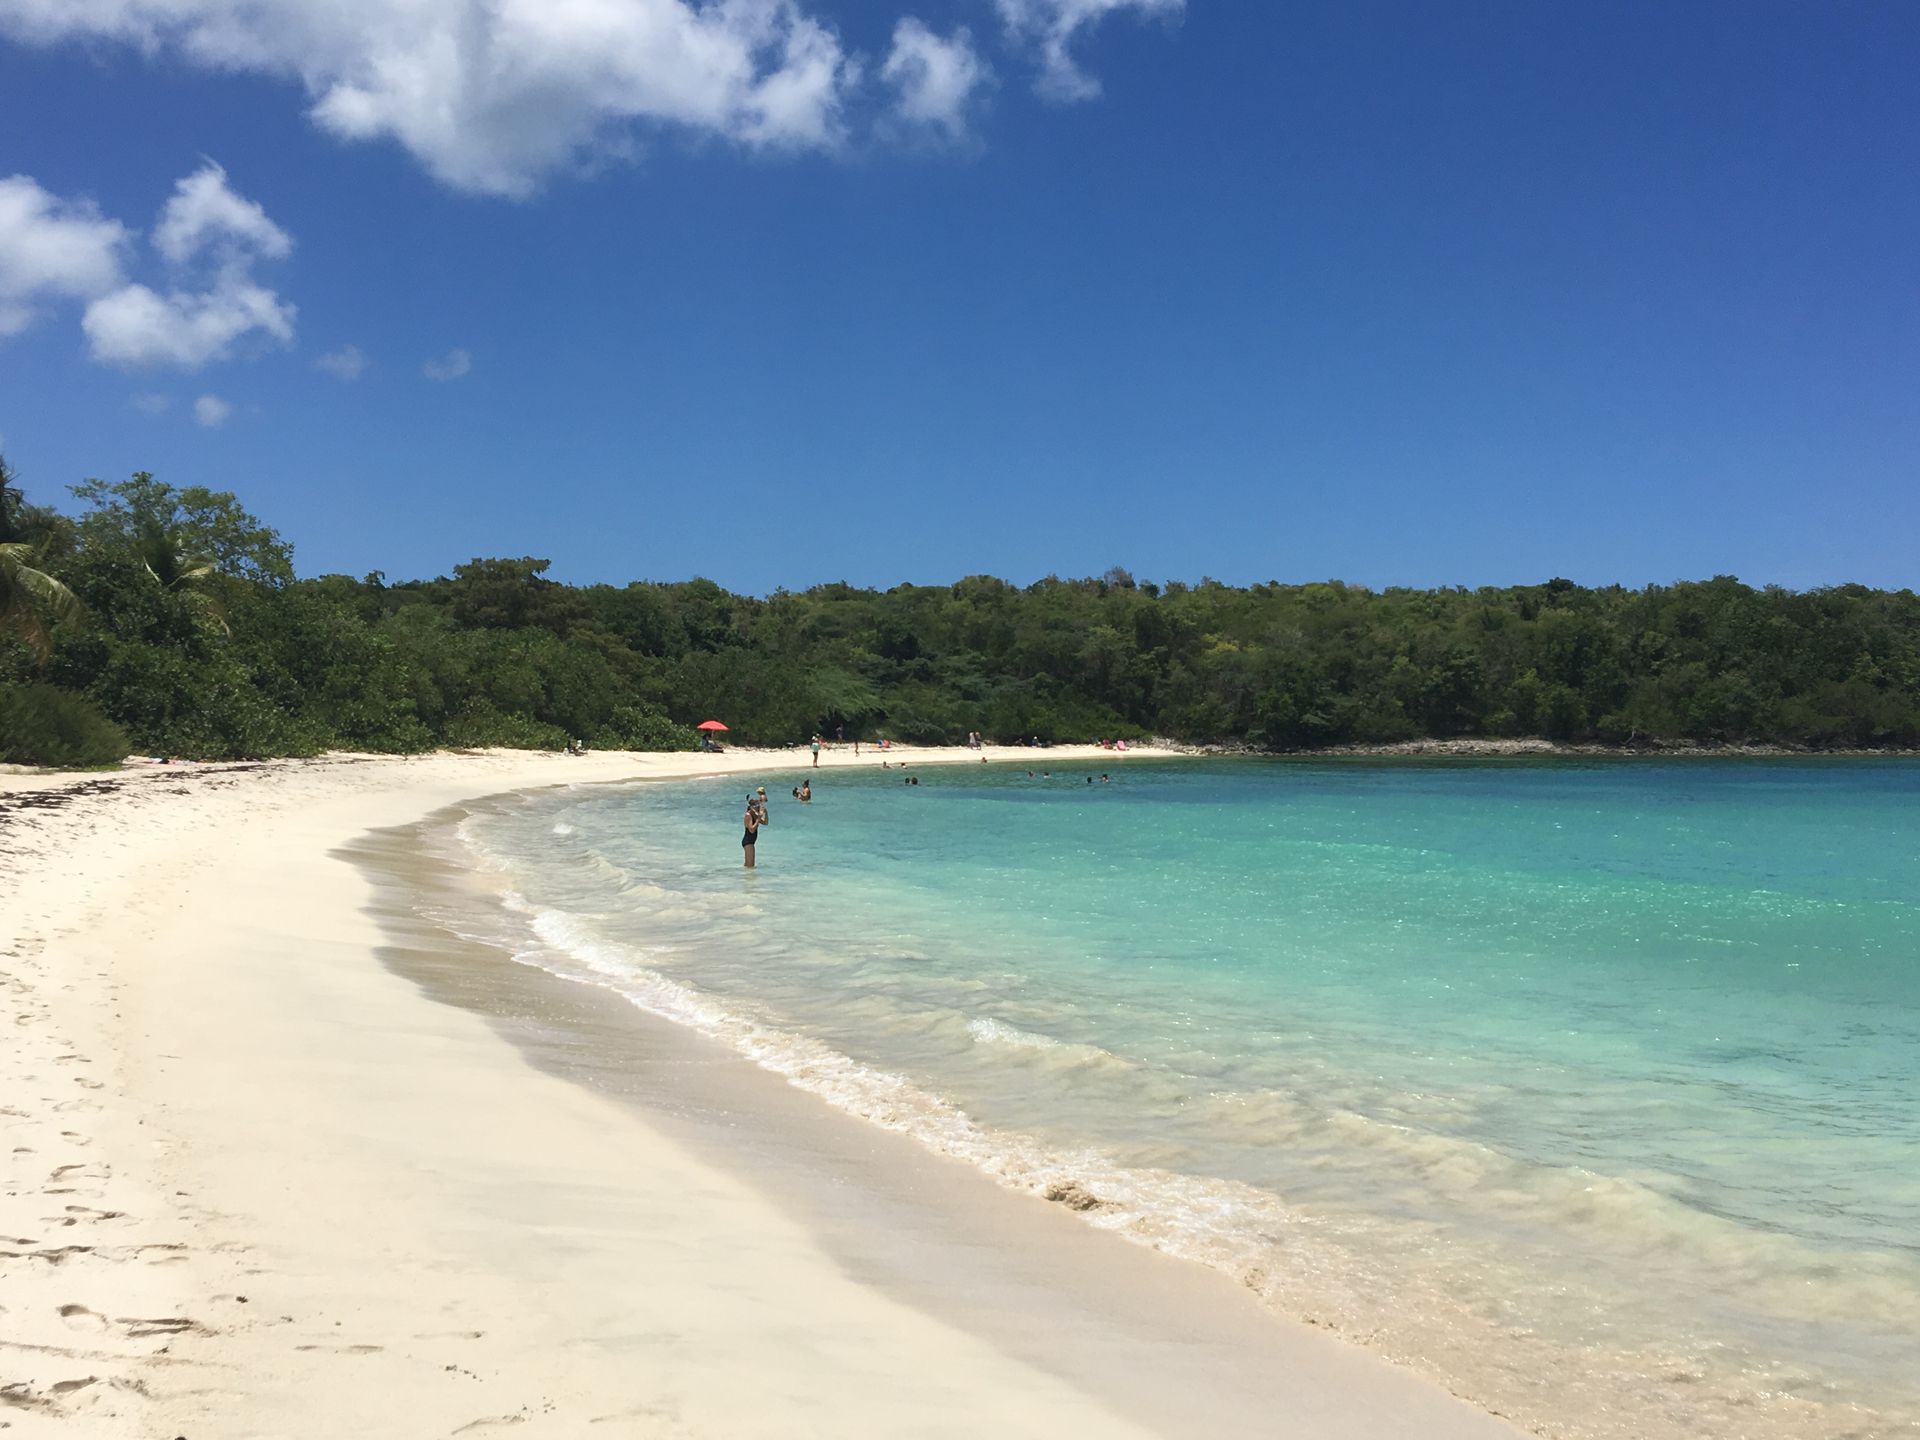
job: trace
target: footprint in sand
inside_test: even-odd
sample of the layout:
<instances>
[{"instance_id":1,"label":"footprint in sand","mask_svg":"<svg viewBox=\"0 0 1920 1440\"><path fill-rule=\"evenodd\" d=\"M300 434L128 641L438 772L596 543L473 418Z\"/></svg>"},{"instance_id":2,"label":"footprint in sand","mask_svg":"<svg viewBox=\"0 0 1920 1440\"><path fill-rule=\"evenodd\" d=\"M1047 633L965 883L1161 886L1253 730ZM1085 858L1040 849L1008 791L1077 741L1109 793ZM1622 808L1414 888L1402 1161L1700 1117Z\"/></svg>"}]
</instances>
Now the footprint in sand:
<instances>
[{"instance_id":1,"label":"footprint in sand","mask_svg":"<svg viewBox=\"0 0 1920 1440\"><path fill-rule=\"evenodd\" d=\"M483 1429L523 1424L527 1422L528 1416L522 1412L505 1415L479 1418L457 1428L451 1434L460 1435Z\"/></svg>"},{"instance_id":2,"label":"footprint in sand","mask_svg":"<svg viewBox=\"0 0 1920 1440\"><path fill-rule=\"evenodd\" d=\"M25 1382L0 1385L0 1406L6 1406L29 1410L49 1408L50 1403L46 1397L38 1395Z\"/></svg>"},{"instance_id":3,"label":"footprint in sand","mask_svg":"<svg viewBox=\"0 0 1920 1440\"><path fill-rule=\"evenodd\" d=\"M128 1338L146 1338L158 1335L173 1336L185 1333L208 1333L206 1327L188 1317L125 1317L111 1318L84 1305L69 1303L59 1307L58 1314L67 1327L77 1332L102 1333L116 1328Z\"/></svg>"},{"instance_id":4,"label":"footprint in sand","mask_svg":"<svg viewBox=\"0 0 1920 1440\"><path fill-rule=\"evenodd\" d=\"M111 1328L112 1322L104 1315L81 1304L66 1304L59 1307L59 1315L69 1328L76 1331L99 1333Z\"/></svg>"},{"instance_id":5,"label":"footprint in sand","mask_svg":"<svg viewBox=\"0 0 1920 1440\"><path fill-rule=\"evenodd\" d=\"M141 1318L121 1317L116 1322L129 1338L144 1338L156 1335L172 1336L186 1333L209 1334L207 1327L187 1317L171 1317Z\"/></svg>"},{"instance_id":6,"label":"footprint in sand","mask_svg":"<svg viewBox=\"0 0 1920 1440\"><path fill-rule=\"evenodd\" d=\"M90 1223L100 1223L125 1217L125 1212L114 1210L102 1210L80 1205L67 1205L65 1209L65 1217L42 1217L49 1223L57 1223L63 1226L72 1226L83 1222Z\"/></svg>"},{"instance_id":7,"label":"footprint in sand","mask_svg":"<svg viewBox=\"0 0 1920 1440\"><path fill-rule=\"evenodd\" d=\"M94 1247L81 1245L29 1249L14 1251L0 1251L0 1259L31 1259L43 1261L51 1265L58 1265L75 1256L94 1253ZM23 1245L33 1245L32 1241L18 1241Z\"/></svg>"}]
</instances>

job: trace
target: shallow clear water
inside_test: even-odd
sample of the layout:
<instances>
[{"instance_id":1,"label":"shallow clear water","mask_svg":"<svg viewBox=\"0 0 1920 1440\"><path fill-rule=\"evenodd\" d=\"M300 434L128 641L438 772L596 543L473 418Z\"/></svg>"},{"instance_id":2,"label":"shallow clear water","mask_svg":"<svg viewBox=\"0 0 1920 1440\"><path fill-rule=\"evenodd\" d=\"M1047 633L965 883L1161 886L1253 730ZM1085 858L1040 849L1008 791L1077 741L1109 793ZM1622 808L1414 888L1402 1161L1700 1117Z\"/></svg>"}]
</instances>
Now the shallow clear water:
<instances>
[{"instance_id":1,"label":"shallow clear water","mask_svg":"<svg viewBox=\"0 0 1920 1440\"><path fill-rule=\"evenodd\" d=\"M1090 787L1085 766L1045 776L1003 766L923 767L913 788L896 771L822 772L810 807L788 798L798 773L767 778L774 805L755 873L739 867L739 779L544 793L468 822L464 834L515 891L524 957L705 1029L834 1102L1037 1190L1072 1182L1098 1201L1090 1221L1232 1271L1280 1310L1339 1328L1550 1434L1860 1436L1920 1433L1920 766L1898 762L1145 762L1127 759Z\"/></svg>"}]
</instances>

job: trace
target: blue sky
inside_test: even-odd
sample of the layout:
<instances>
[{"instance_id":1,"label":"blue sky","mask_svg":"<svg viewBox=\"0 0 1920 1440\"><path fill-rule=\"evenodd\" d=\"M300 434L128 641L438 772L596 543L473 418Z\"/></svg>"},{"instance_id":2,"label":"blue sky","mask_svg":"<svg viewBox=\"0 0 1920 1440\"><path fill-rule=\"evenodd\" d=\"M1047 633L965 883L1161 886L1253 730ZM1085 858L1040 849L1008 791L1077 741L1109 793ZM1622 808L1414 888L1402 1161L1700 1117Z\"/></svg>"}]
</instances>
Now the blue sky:
<instances>
[{"instance_id":1,"label":"blue sky","mask_svg":"<svg viewBox=\"0 0 1920 1440\"><path fill-rule=\"evenodd\" d=\"M389 31L384 0L0 0L0 178L1 289L0 440L35 498L137 469L233 491L295 542L300 571L435 575L474 555L537 553L572 581L708 576L737 589L1097 573L1120 563L1144 577L1414 584L1660 581L1732 572L1755 584L1920 583L1920 106L1920 8L1908 3L1348 3L1311 6L1170 0L739 0L703 14L676 0L504 0L539 17L539 35L473 35L475 0L433 0L470 53ZM367 363L352 380L315 365L351 346ZM656 53L662 25L696 48Z\"/></svg>"}]
</instances>

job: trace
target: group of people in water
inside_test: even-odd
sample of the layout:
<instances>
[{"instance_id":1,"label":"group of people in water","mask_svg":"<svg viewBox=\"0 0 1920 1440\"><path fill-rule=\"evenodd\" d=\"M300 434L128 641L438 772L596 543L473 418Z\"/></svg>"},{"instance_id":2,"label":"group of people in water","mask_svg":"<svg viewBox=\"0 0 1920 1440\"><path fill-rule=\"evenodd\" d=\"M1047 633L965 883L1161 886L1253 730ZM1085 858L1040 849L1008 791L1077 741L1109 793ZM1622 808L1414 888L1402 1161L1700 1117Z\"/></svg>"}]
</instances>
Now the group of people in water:
<instances>
[{"instance_id":1,"label":"group of people in water","mask_svg":"<svg viewBox=\"0 0 1920 1440\"><path fill-rule=\"evenodd\" d=\"M755 868L755 854L758 832L769 823L767 791L763 785L748 795L743 820L743 835L741 843L745 868ZM804 780L791 790L792 798L801 803L812 803L811 780Z\"/></svg>"},{"instance_id":2,"label":"group of people in water","mask_svg":"<svg viewBox=\"0 0 1920 1440\"><path fill-rule=\"evenodd\" d=\"M743 833L741 843L745 868L755 868L758 833L769 823L767 790L763 786L748 794L743 819ZM812 799L811 780L803 779L799 785L792 787L790 794L796 802L810 804ZM1037 773L1031 769L1025 773L1028 780L1052 780L1052 772ZM917 786L921 783L918 776L908 775L901 782L908 786ZM1110 774L1102 771L1097 778L1097 783L1104 785L1112 783ZM1085 785L1096 785L1096 777L1089 773L1085 778ZM883 760L881 768L888 768Z\"/></svg>"}]
</instances>

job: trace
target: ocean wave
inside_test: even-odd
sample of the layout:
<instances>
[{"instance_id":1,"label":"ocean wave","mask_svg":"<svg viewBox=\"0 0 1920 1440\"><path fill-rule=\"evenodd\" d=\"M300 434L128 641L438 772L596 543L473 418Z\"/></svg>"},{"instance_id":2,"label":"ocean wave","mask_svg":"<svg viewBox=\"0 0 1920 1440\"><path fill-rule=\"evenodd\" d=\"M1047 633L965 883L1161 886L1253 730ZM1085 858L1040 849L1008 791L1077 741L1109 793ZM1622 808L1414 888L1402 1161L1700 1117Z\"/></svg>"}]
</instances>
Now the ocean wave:
<instances>
[{"instance_id":1,"label":"ocean wave","mask_svg":"<svg viewBox=\"0 0 1920 1440\"><path fill-rule=\"evenodd\" d=\"M997 1044L1019 1049L1057 1050L1065 1047L1062 1042L1048 1036L1024 1030L991 1017L979 1017L968 1021L968 1031L976 1041L985 1044Z\"/></svg>"},{"instance_id":2,"label":"ocean wave","mask_svg":"<svg viewBox=\"0 0 1920 1440\"><path fill-rule=\"evenodd\" d=\"M1036 1062L1051 1072L1101 1072L1114 1076L1138 1077L1143 1067L1098 1045L1062 1040L1038 1032L1026 1030L992 1016L969 1018L966 1029L975 1044L1005 1049L1017 1059ZM1185 1084L1174 1087L1184 1093Z\"/></svg>"}]
</instances>

